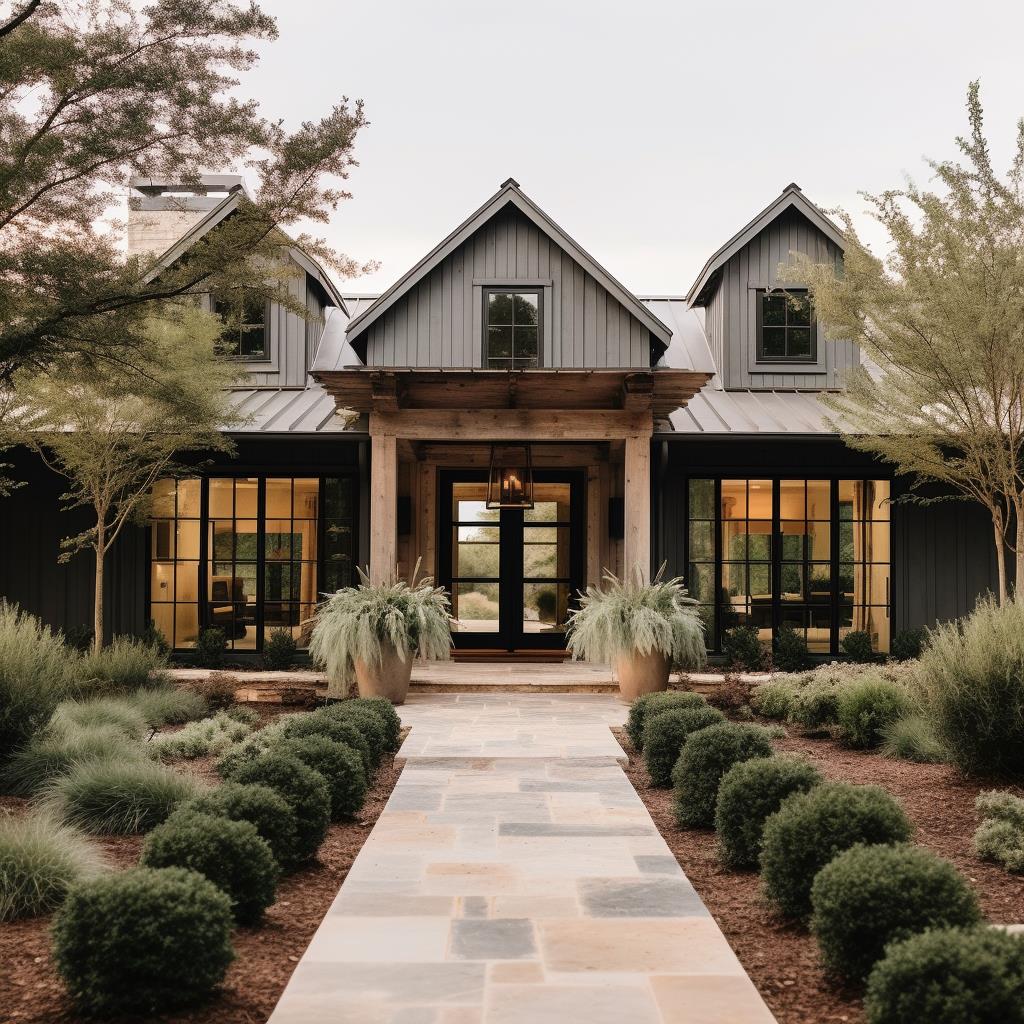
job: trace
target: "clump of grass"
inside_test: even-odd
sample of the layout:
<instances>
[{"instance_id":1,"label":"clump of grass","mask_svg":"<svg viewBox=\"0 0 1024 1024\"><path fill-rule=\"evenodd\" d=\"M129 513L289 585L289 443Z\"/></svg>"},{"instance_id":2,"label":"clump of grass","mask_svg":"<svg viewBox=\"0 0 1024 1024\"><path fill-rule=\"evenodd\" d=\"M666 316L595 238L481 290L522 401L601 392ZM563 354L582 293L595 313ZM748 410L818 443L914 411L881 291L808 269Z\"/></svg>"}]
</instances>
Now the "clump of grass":
<instances>
[{"instance_id":1,"label":"clump of grass","mask_svg":"<svg viewBox=\"0 0 1024 1024\"><path fill-rule=\"evenodd\" d=\"M84 656L77 667L78 678L81 686L85 692L108 693L125 693L143 688L149 688L166 684L167 657L157 646L129 637L116 637L99 652L92 651Z\"/></svg>"},{"instance_id":2,"label":"clump of grass","mask_svg":"<svg viewBox=\"0 0 1024 1024\"><path fill-rule=\"evenodd\" d=\"M209 713L209 705L201 695L193 690L181 688L171 685L165 685L150 689L142 689L126 698L130 704L137 709L151 728L159 728L166 725L181 724L203 718Z\"/></svg>"},{"instance_id":3,"label":"clump of grass","mask_svg":"<svg viewBox=\"0 0 1024 1024\"><path fill-rule=\"evenodd\" d=\"M70 724L61 729L44 731L18 749L0 775L0 784L6 792L21 796L30 796L39 792L54 779L71 771L75 765L93 760L140 760L143 756L143 747L112 725L90 728Z\"/></svg>"},{"instance_id":4,"label":"clump of grass","mask_svg":"<svg viewBox=\"0 0 1024 1024\"><path fill-rule=\"evenodd\" d=\"M50 816L38 813L22 818L0 818L0 922L47 913L61 904L71 886L80 881L96 876L104 870L105 864L97 847L78 831L55 820Z\"/></svg>"},{"instance_id":5,"label":"clump of grass","mask_svg":"<svg viewBox=\"0 0 1024 1024\"><path fill-rule=\"evenodd\" d=\"M57 706L50 721L49 730L54 733L71 728L85 729L100 728L114 728L131 739L141 739L146 730L146 721L141 711L127 700L101 697L80 701L66 701Z\"/></svg>"},{"instance_id":6,"label":"clump of grass","mask_svg":"<svg viewBox=\"0 0 1024 1024\"><path fill-rule=\"evenodd\" d=\"M147 746L150 755L160 760L190 760L224 752L247 737L252 731L251 726L238 720L224 712L219 712L214 716L189 723L177 731L155 736Z\"/></svg>"},{"instance_id":7,"label":"clump of grass","mask_svg":"<svg viewBox=\"0 0 1024 1024\"><path fill-rule=\"evenodd\" d=\"M116 761L98 760L76 764L69 773L53 782L47 797L47 804L62 821L91 833L132 834L147 831L164 821L179 803L196 795L201 789L196 779L146 761Z\"/></svg>"},{"instance_id":8,"label":"clump of grass","mask_svg":"<svg viewBox=\"0 0 1024 1024\"><path fill-rule=\"evenodd\" d=\"M912 713L889 723L882 731L881 754L886 757L921 763L941 763L949 760L949 754L937 734L933 724L927 715L920 713Z\"/></svg>"}]
</instances>

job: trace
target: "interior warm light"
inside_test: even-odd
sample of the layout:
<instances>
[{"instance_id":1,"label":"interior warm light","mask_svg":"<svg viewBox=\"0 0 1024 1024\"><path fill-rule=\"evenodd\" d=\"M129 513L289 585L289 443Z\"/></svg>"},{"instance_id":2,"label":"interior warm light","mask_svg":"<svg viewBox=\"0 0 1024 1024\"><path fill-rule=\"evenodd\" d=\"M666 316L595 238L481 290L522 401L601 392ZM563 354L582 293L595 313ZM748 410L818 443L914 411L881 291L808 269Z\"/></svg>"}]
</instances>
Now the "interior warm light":
<instances>
[{"instance_id":1,"label":"interior warm light","mask_svg":"<svg viewBox=\"0 0 1024 1024\"><path fill-rule=\"evenodd\" d=\"M486 505L487 509L530 509L534 508L533 491L532 457L529 445L507 446L492 445L491 453Z\"/></svg>"}]
</instances>

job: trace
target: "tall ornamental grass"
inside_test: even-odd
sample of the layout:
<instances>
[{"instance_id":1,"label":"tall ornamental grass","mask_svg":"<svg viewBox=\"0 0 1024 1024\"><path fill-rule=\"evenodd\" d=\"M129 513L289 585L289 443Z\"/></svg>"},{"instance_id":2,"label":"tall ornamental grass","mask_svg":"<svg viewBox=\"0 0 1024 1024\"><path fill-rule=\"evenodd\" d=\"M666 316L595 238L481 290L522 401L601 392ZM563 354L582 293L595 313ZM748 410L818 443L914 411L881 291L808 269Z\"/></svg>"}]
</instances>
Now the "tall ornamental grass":
<instances>
[{"instance_id":1,"label":"tall ornamental grass","mask_svg":"<svg viewBox=\"0 0 1024 1024\"><path fill-rule=\"evenodd\" d=\"M169 663L167 657L156 645L132 638L122 636L113 638L111 643L98 652L91 651L82 657L76 669L81 686L85 692L104 693L125 693L144 688L150 688L166 684L167 676L164 671Z\"/></svg>"},{"instance_id":2,"label":"tall ornamental grass","mask_svg":"<svg viewBox=\"0 0 1024 1024\"><path fill-rule=\"evenodd\" d=\"M1024 601L1015 600L1000 608L992 598L981 599L970 617L934 628L919 662L919 676L926 692L927 704L939 738L957 766L967 774L1024 778Z\"/></svg>"},{"instance_id":3,"label":"tall ornamental grass","mask_svg":"<svg viewBox=\"0 0 1024 1024\"><path fill-rule=\"evenodd\" d=\"M446 592L427 577L417 582L415 572L412 582L397 580L379 584L371 583L362 572L359 586L345 588L330 596L318 612L309 647L311 658L325 668L332 694L346 694L354 682L354 663L358 661L373 665L380 665L386 647L394 648L402 660L416 656L429 660L443 660L449 658L451 646L450 609Z\"/></svg>"},{"instance_id":4,"label":"tall ornamental grass","mask_svg":"<svg viewBox=\"0 0 1024 1024\"><path fill-rule=\"evenodd\" d=\"M66 729L114 728L130 739L140 740L146 731L146 721L141 712L128 701L116 698L99 697L80 701L76 700L64 701L56 707L47 730L58 733Z\"/></svg>"},{"instance_id":5,"label":"tall ornamental grass","mask_svg":"<svg viewBox=\"0 0 1024 1024\"><path fill-rule=\"evenodd\" d=\"M649 585L639 576L624 581L607 571L602 588L590 586L580 600L579 608L572 612L569 620L568 645L575 659L598 663L613 663L621 657L645 656L657 651L667 657L674 668L688 670L700 668L706 659L703 623L698 614L696 601L688 597L681 577L663 580L660 573Z\"/></svg>"}]
</instances>

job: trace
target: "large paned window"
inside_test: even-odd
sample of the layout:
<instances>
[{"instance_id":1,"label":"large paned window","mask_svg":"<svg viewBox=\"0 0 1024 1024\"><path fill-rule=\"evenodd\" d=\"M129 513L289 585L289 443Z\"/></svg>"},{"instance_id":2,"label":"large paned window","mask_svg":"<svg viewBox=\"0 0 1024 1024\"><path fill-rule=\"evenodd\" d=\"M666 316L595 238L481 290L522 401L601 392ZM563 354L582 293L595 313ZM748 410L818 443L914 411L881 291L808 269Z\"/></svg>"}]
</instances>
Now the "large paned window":
<instances>
[{"instance_id":1,"label":"large paned window","mask_svg":"<svg viewBox=\"0 0 1024 1024\"><path fill-rule=\"evenodd\" d=\"M260 294L244 289L236 289L231 294L213 298L213 310L224 322L225 326L221 336L225 352L236 357L248 360L263 360L268 359L266 321L267 302Z\"/></svg>"},{"instance_id":2,"label":"large paned window","mask_svg":"<svg viewBox=\"0 0 1024 1024\"><path fill-rule=\"evenodd\" d=\"M804 637L812 654L838 654L841 640L851 630L866 630L877 652L888 652L890 637L890 585L889 482L876 480L788 479L703 479L688 480L687 579L691 595L699 602L709 648L720 649L723 632L739 625L753 626L767 643L784 623Z\"/></svg>"},{"instance_id":3,"label":"large paned window","mask_svg":"<svg viewBox=\"0 0 1024 1024\"><path fill-rule=\"evenodd\" d=\"M485 310L484 366L488 369L527 369L539 366L540 310L542 293L538 290L530 291L491 289L484 291Z\"/></svg>"},{"instance_id":4,"label":"large paned window","mask_svg":"<svg viewBox=\"0 0 1024 1024\"><path fill-rule=\"evenodd\" d=\"M774 291L758 290L757 295L757 357L760 362L813 362L816 358L815 326L811 299L806 291Z\"/></svg>"},{"instance_id":5,"label":"large paned window","mask_svg":"<svg viewBox=\"0 0 1024 1024\"><path fill-rule=\"evenodd\" d=\"M151 526L151 616L175 649L194 647L199 631L208 625L222 629L231 650L257 652L275 629L289 630L302 647L307 646L313 612L322 592L331 592L353 583L356 541L354 483L351 477L300 477L226 476L202 480L160 481L154 491L154 516Z\"/></svg>"}]
</instances>

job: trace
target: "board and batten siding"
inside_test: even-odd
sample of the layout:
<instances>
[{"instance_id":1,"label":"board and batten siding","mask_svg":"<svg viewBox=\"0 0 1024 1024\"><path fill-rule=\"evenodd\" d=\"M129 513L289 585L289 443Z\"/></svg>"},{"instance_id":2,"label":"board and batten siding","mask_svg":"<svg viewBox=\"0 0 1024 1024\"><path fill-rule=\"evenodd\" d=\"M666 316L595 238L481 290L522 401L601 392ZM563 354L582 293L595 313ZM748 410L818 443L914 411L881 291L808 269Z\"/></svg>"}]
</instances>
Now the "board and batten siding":
<instances>
[{"instance_id":1,"label":"board and batten siding","mask_svg":"<svg viewBox=\"0 0 1024 1024\"><path fill-rule=\"evenodd\" d=\"M717 364L721 366L724 386L728 388L833 389L842 386L845 372L859 363L859 349L851 342L826 341L821 324L817 325L817 361L812 364L758 364L756 359L757 345L757 290L785 286L778 278L779 265L791 262L791 252L805 253L817 263L831 263L839 269L842 264L842 251L798 212L790 210L775 220L729 260L722 269L722 279L708 307L707 319L709 340ZM720 329L721 341L715 336Z\"/></svg>"},{"instance_id":2,"label":"board and batten siding","mask_svg":"<svg viewBox=\"0 0 1024 1024\"><path fill-rule=\"evenodd\" d=\"M543 289L541 364L546 367L650 367L651 340L650 331L559 246L518 211L506 210L487 223L366 329L366 362L367 366L432 367L481 367L483 358L483 288L506 284Z\"/></svg>"}]
</instances>

